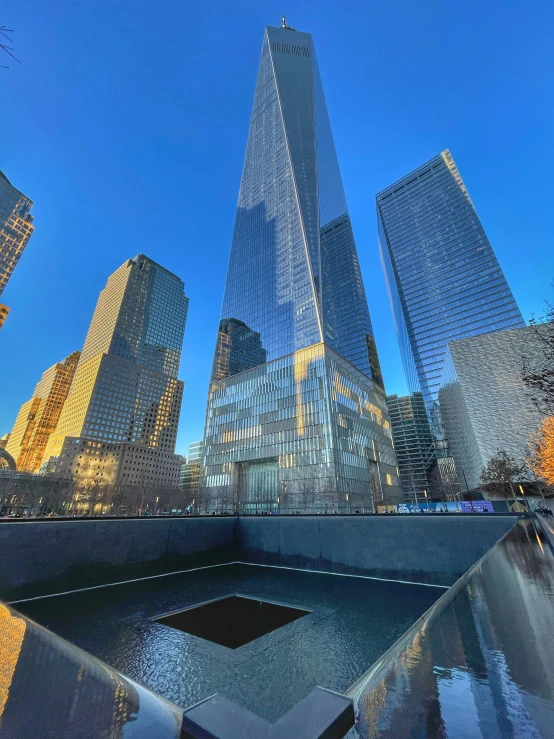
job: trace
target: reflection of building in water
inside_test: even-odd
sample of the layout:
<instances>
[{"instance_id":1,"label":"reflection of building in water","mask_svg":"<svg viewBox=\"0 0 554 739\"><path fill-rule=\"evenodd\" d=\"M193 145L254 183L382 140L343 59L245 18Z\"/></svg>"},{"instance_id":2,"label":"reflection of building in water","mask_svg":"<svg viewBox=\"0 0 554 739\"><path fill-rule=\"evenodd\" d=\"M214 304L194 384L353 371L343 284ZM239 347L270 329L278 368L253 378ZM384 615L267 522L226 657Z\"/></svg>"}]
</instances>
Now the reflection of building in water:
<instances>
[{"instance_id":1,"label":"reflection of building in water","mask_svg":"<svg viewBox=\"0 0 554 739\"><path fill-rule=\"evenodd\" d=\"M128 721L133 720L139 708L139 694L131 684L93 658L47 631L27 622L11 613L6 607L0 604L0 735L8 737L78 737L82 739L96 739L102 736L117 738L124 736L124 728Z\"/></svg>"},{"instance_id":2,"label":"reflection of building in water","mask_svg":"<svg viewBox=\"0 0 554 739\"><path fill-rule=\"evenodd\" d=\"M400 489L377 353L352 229L311 36L285 27L265 30L232 244L206 417L204 457L200 488L218 499L246 506L248 510L294 508L372 510L376 501L397 499Z\"/></svg>"},{"instance_id":3,"label":"reflection of building in water","mask_svg":"<svg viewBox=\"0 0 554 739\"><path fill-rule=\"evenodd\" d=\"M252 330L241 321L231 318L220 320L212 378L213 382L265 363L267 358L267 353L262 346L260 333Z\"/></svg>"}]
</instances>

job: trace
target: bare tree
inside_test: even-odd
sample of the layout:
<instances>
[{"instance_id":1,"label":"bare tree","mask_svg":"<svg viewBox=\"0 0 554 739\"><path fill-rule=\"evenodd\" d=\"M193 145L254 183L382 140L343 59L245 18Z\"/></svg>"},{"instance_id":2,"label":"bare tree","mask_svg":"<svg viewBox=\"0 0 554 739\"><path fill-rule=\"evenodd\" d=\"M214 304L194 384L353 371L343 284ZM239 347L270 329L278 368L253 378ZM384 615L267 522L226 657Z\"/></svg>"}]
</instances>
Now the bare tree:
<instances>
[{"instance_id":1,"label":"bare tree","mask_svg":"<svg viewBox=\"0 0 554 739\"><path fill-rule=\"evenodd\" d=\"M110 497L111 501L111 514L118 516L122 514L125 502L125 487L120 484L113 486Z\"/></svg>"},{"instance_id":2,"label":"bare tree","mask_svg":"<svg viewBox=\"0 0 554 739\"><path fill-rule=\"evenodd\" d=\"M318 499L321 502L324 512L334 512L338 506L337 491L335 479L330 477L325 477L321 482L319 488Z\"/></svg>"},{"instance_id":3,"label":"bare tree","mask_svg":"<svg viewBox=\"0 0 554 739\"><path fill-rule=\"evenodd\" d=\"M554 306L546 302L546 310L543 316L538 320L533 318L530 322L543 354L543 358L537 364L537 360L524 357L522 379L529 389L532 400L541 413L547 416L554 416Z\"/></svg>"},{"instance_id":4,"label":"bare tree","mask_svg":"<svg viewBox=\"0 0 554 739\"><path fill-rule=\"evenodd\" d=\"M211 498L210 505L216 513L230 512L229 511L233 504L233 495L232 491L228 485L218 485L211 489Z\"/></svg>"},{"instance_id":5,"label":"bare tree","mask_svg":"<svg viewBox=\"0 0 554 739\"><path fill-rule=\"evenodd\" d=\"M517 498L514 490L513 483L521 480L525 470L525 466L517 462L515 458L501 449L489 461L482 471L481 476L481 483L483 488L490 492L505 498L512 497L517 504Z\"/></svg>"},{"instance_id":6,"label":"bare tree","mask_svg":"<svg viewBox=\"0 0 554 739\"><path fill-rule=\"evenodd\" d=\"M103 504L109 487L101 480L95 477L91 481L87 481L82 492L81 502L88 505L87 515L91 517L96 514L95 513L97 506L100 506L100 515L102 512Z\"/></svg>"},{"instance_id":7,"label":"bare tree","mask_svg":"<svg viewBox=\"0 0 554 739\"><path fill-rule=\"evenodd\" d=\"M204 484L200 484L198 489L196 505L196 511L200 513L209 513L209 506L211 498L211 489Z\"/></svg>"},{"instance_id":8,"label":"bare tree","mask_svg":"<svg viewBox=\"0 0 554 739\"><path fill-rule=\"evenodd\" d=\"M297 487L299 499L299 507L303 509L306 512L312 513L314 511L316 496L316 481L312 478L304 478L300 480L299 479Z\"/></svg>"},{"instance_id":9,"label":"bare tree","mask_svg":"<svg viewBox=\"0 0 554 739\"><path fill-rule=\"evenodd\" d=\"M20 63L20 60L16 58L13 53L13 47L6 44L4 40L5 39L11 43L12 43L12 39L6 34L13 33L13 29L9 29L3 24L0 28L0 49L10 56L11 58ZM5 68L9 68L5 65L0 65L0 67Z\"/></svg>"}]
</instances>

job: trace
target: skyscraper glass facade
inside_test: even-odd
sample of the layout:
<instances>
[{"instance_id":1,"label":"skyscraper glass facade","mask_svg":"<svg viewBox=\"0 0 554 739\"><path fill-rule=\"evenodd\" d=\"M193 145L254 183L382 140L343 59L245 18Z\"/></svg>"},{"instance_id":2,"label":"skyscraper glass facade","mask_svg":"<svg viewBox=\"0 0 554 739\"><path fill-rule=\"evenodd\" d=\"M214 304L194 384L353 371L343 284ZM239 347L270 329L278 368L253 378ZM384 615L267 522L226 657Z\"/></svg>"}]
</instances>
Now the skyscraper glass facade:
<instances>
[{"instance_id":1,"label":"skyscraper glass facade","mask_svg":"<svg viewBox=\"0 0 554 739\"><path fill-rule=\"evenodd\" d=\"M521 327L525 325L512 293L483 228L450 152L447 150L377 194L377 212L380 249L405 371L410 392L421 391L436 432L440 427L440 420L436 412L439 386L447 342L453 340L503 329Z\"/></svg>"},{"instance_id":2,"label":"skyscraper glass facade","mask_svg":"<svg viewBox=\"0 0 554 739\"><path fill-rule=\"evenodd\" d=\"M207 447L205 485L218 491L220 499L234 489L233 495L227 499L228 507L253 512L264 510L372 511L379 502L389 502L399 495L399 483L385 398L361 372L327 345L320 343L214 383L210 386L209 411L205 443Z\"/></svg>"},{"instance_id":3,"label":"skyscraper glass facade","mask_svg":"<svg viewBox=\"0 0 554 739\"><path fill-rule=\"evenodd\" d=\"M416 502L425 495L424 491L429 492L429 483L427 473L430 457L433 453L433 439L423 398L419 391L410 396L388 395L386 399L389 412L394 444L403 492L406 499L412 502Z\"/></svg>"},{"instance_id":4,"label":"skyscraper glass facade","mask_svg":"<svg viewBox=\"0 0 554 739\"><path fill-rule=\"evenodd\" d=\"M193 505L193 509L198 510L198 491L203 452L203 440L190 442L188 455L186 463L182 463L180 477L180 487L184 496L184 505L187 506Z\"/></svg>"},{"instance_id":5,"label":"skyscraper glass facade","mask_svg":"<svg viewBox=\"0 0 554 739\"><path fill-rule=\"evenodd\" d=\"M216 356L216 363L229 365L228 374L253 367L324 340L370 378L382 383L363 283L312 41L311 35L280 28L267 28L263 44L222 310L222 322L242 322L242 333L235 328L222 352L231 356L223 362ZM244 333L248 330L256 334L249 351L244 351Z\"/></svg>"},{"instance_id":6,"label":"skyscraper glass facade","mask_svg":"<svg viewBox=\"0 0 554 739\"><path fill-rule=\"evenodd\" d=\"M33 217L30 213L33 202L13 186L2 171L0 171L0 296L8 282L34 230ZM1 306L4 310L0 316L0 328L10 310L5 306Z\"/></svg>"},{"instance_id":7,"label":"skyscraper glass facade","mask_svg":"<svg viewBox=\"0 0 554 739\"><path fill-rule=\"evenodd\" d=\"M178 482L181 458L174 454L184 384L177 378L188 307L183 281L142 254L120 266L110 278L98 301L69 394L56 428L49 441L45 456L51 470L53 457L56 461L56 471L81 475L85 466L89 477L96 468L78 461L88 454L105 457L98 461L97 470L107 481L134 484L146 481ZM85 447L92 450L83 455L78 452Z\"/></svg>"},{"instance_id":8,"label":"skyscraper glass facade","mask_svg":"<svg viewBox=\"0 0 554 739\"><path fill-rule=\"evenodd\" d=\"M371 464L375 463L369 432L363 436L369 446L356 442L354 427L340 424L333 414L340 411L330 405L333 383L331 353L337 362L351 363L359 398L374 397L373 405L382 409L378 434L383 434L387 470L382 483L388 492L396 490L396 469L384 403L381 374L356 249L311 36L286 27L265 30L215 356L206 425L203 479L206 485L236 487L250 492L261 487L276 505L277 491L294 479L313 480L328 478L343 496L362 489L369 492ZM355 484L333 456L339 427L349 430L353 455L360 454L359 475ZM304 350L316 347L320 386L308 388L309 365L298 361ZM281 359L289 369L293 390L286 389L273 379L263 382L261 377L272 376ZM322 435L319 440L307 432L314 423ZM348 401L361 411L364 402ZM295 428L285 428L285 416Z\"/></svg>"}]
</instances>

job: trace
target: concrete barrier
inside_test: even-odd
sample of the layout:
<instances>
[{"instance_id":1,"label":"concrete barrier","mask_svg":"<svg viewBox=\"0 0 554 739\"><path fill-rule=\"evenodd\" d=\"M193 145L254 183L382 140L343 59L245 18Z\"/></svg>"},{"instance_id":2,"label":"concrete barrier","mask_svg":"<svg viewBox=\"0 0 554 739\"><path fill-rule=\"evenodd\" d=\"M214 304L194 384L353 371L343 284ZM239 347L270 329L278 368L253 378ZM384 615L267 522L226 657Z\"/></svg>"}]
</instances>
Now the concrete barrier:
<instances>
[{"instance_id":1,"label":"concrete barrier","mask_svg":"<svg viewBox=\"0 0 554 739\"><path fill-rule=\"evenodd\" d=\"M355 574L444 585L451 585L497 542L513 525L517 519L512 515L474 514L452 515L420 515L344 516L257 516L240 518L238 539L239 545L238 559L248 562L348 574Z\"/></svg>"}]
</instances>

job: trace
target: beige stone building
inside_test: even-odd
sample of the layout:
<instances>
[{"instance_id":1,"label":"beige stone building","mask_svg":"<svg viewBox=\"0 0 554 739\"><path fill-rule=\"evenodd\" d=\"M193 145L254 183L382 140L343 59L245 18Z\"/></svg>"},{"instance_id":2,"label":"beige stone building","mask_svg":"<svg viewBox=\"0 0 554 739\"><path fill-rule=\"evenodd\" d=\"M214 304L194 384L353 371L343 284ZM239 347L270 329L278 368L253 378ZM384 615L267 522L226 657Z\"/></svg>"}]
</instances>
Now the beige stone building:
<instances>
[{"instance_id":1,"label":"beige stone building","mask_svg":"<svg viewBox=\"0 0 554 739\"><path fill-rule=\"evenodd\" d=\"M70 389L81 352L76 351L44 372L30 400L24 403L21 407L6 445L6 450L14 458L18 470L35 473L40 471L46 447L51 434L55 430Z\"/></svg>"},{"instance_id":2,"label":"beige stone building","mask_svg":"<svg viewBox=\"0 0 554 739\"><path fill-rule=\"evenodd\" d=\"M178 486L181 457L174 453L184 384L177 377L188 306L183 283L179 278L143 255L139 255L134 259L130 259L112 274L100 296L90 325L72 387L55 432L50 439L45 455L47 471L90 483L133 485L143 484L170 486Z\"/></svg>"}]
</instances>

